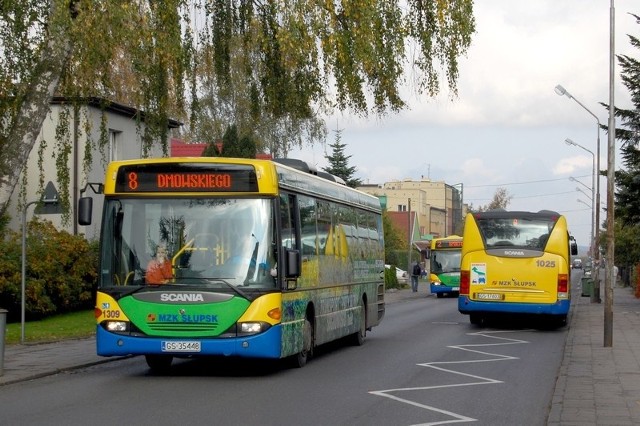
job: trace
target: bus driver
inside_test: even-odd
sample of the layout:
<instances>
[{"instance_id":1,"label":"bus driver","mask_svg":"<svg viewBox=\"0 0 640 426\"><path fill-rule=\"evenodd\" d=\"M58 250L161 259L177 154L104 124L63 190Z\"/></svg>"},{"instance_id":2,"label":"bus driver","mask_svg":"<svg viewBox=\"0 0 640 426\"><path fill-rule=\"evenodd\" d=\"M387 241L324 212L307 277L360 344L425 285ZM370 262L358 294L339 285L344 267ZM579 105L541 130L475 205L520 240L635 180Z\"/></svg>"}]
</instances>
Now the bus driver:
<instances>
[{"instance_id":1,"label":"bus driver","mask_svg":"<svg viewBox=\"0 0 640 426\"><path fill-rule=\"evenodd\" d=\"M168 282L173 276L171 263L167 255L167 248L165 244L159 244L156 250L156 256L148 264L145 276L145 283L150 284L163 284Z\"/></svg>"}]
</instances>

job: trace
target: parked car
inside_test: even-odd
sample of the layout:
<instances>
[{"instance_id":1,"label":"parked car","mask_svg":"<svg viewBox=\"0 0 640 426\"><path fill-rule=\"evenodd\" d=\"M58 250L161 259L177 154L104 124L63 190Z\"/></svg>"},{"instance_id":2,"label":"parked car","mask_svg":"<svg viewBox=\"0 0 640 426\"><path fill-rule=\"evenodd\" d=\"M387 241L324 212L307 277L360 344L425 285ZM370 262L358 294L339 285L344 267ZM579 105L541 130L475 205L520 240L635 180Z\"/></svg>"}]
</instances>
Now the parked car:
<instances>
[{"instance_id":1,"label":"parked car","mask_svg":"<svg viewBox=\"0 0 640 426\"><path fill-rule=\"evenodd\" d=\"M572 264L572 268L577 269L582 269L582 259L576 258L578 259L574 259Z\"/></svg>"},{"instance_id":2,"label":"parked car","mask_svg":"<svg viewBox=\"0 0 640 426\"><path fill-rule=\"evenodd\" d=\"M399 284L408 284L408 275L406 271L396 266L395 268L396 270L396 276ZM387 269L391 269L391 265L386 264L385 267Z\"/></svg>"}]
</instances>

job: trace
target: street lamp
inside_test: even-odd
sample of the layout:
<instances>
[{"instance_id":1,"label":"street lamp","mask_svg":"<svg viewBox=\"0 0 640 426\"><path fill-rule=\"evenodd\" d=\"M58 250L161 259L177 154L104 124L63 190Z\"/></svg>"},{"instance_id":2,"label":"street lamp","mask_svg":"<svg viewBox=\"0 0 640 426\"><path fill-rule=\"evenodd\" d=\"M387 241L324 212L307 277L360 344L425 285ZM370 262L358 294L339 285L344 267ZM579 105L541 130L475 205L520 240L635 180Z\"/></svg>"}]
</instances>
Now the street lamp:
<instances>
[{"instance_id":1,"label":"street lamp","mask_svg":"<svg viewBox=\"0 0 640 426\"><path fill-rule=\"evenodd\" d=\"M572 177L569 177L569 180L574 182L578 183L590 191L594 188L592 187L590 187L585 184L579 180L574 177L570 176Z\"/></svg>"},{"instance_id":2,"label":"street lamp","mask_svg":"<svg viewBox=\"0 0 640 426\"><path fill-rule=\"evenodd\" d=\"M577 198L577 202L581 203L589 207L590 210L593 214L593 199L590 205L587 203L581 199ZM593 226L591 228L591 246L592 244L591 250L593 253ZM579 188L575 188L577 190L588 196L584 191ZM590 300L593 302L596 302L595 297L594 300ZM594 295L592 293L592 299ZM593 225L593 221L592 224Z\"/></svg>"},{"instance_id":3,"label":"street lamp","mask_svg":"<svg viewBox=\"0 0 640 426\"><path fill-rule=\"evenodd\" d=\"M597 173L595 156L592 151L566 137L565 143L570 146L575 146L591 154L592 158L592 183L591 188L592 216L592 231L591 235L592 243L592 255L595 259L597 257L593 251L598 251L598 230L593 228L598 227L599 219L597 210L599 210L599 204L596 200L596 197L594 193L596 185ZM571 180L581 184L586 188L588 188L586 185L574 178L569 177ZM594 301L599 300L599 294L598 297Z\"/></svg>"},{"instance_id":4,"label":"street lamp","mask_svg":"<svg viewBox=\"0 0 640 426\"><path fill-rule=\"evenodd\" d=\"M576 187L576 191L578 191L584 194L591 202L590 208L591 207L593 206L593 200L591 196L582 189L580 187Z\"/></svg>"},{"instance_id":5,"label":"street lamp","mask_svg":"<svg viewBox=\"0 0 640 426\"><path fill-rule=\"evenodd\" d=\"M585 205L591 209L592 207L591 205L581 199L577 199L577 202L579 202Z\"/></svg>"},{"instance_id":6,"label":"street lamp","mask_svg":"<svg viewBox=\"0 0 640 426\"><path fill-rule=\"evenodd\" d=\"M600 202L600 180L598 175L596 180L595 211L595 225L594 223L595 232L594 236L595 248L594 259L596 266L594 281L594 296L593 300L600 302L600 283L598 271L600 266L599 261L600 256L599 243L600 214L599 210ZM557 94L561 96L564 95L573 100L592 116L596 119L597 125L597 139L596 162L596 169L598 174L600 171L600 129L601 125L598 117L583 104L569 93L564 87L558 84L554 89Z\"/></svg>"}]
</instances>

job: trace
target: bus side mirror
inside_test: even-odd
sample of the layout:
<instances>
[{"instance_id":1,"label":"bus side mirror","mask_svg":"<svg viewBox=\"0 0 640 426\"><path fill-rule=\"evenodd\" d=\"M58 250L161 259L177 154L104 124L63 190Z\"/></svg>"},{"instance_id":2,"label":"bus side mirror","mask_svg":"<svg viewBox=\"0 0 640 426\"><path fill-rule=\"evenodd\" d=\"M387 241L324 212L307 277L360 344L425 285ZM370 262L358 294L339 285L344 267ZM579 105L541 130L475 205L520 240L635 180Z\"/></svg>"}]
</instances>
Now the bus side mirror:
<instances>
[{"instance_id":1,"label":"bus side mirror","mask_svg":"<svg viewBox=\"0 0 640 426\"><path fill-rule=\"evenodd\" d=\"M91 224L92 220L92 207L93 197L81 197L78 202L78 221L79 225L86 226Z\"/></svg>"},{"instance_id":2,"label":"bus side mirror","mask_svg":"<svg viewBox=\"0 0 640 426\"><path fill-rule=\"evenodd\" d=\"M299 250L292 250L288 249L290 250L286 250L286 261L285 278L296 278L300 276L301 272L301 258Z\"/></svg>"},{"instance_id":3,"label":"bus side mirror","mask_svg":"<svg viewBox=\"0 0 640 426\"><path fill-rule=\"evenodd\" d=\"M430 249L423 249L422 251L422 255L423 255L425 259L430 259Z\"/></svg>"},{"instance_id":4,"label":"bus side mirror","mask_svg":"<svg viewBox=\"0 0 640 426\"><path fill-rule=\"evenodd\" d=\"M577 243L574 237L570 237L570 254L572 255L576 255L578 254L578 250Z\"/></svg>"}]
</instances>

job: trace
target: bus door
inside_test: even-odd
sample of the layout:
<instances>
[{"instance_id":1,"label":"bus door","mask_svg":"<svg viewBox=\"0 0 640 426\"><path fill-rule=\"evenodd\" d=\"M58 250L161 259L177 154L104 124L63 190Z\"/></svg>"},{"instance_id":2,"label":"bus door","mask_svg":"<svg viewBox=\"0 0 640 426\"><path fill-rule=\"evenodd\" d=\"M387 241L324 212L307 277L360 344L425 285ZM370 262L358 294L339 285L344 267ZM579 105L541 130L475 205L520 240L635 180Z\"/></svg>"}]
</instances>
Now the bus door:
<instances>
[{"instance_id":1,"label":"bus door","mask_svg":"<svg viewBox=\"0 0 640 426\"><path fill-rule=\"evenodd\" d=\"M297 206L297 198L294 194L282 193L280 196L280 227L281 241L278 265L284 265L283 271L279 272L279 276L284 278L284 289L293 290L297 288L297 280L301 273L301 264L300 241L301 240L299 223L300 223Z\"/></svg>"}]
</instances>

